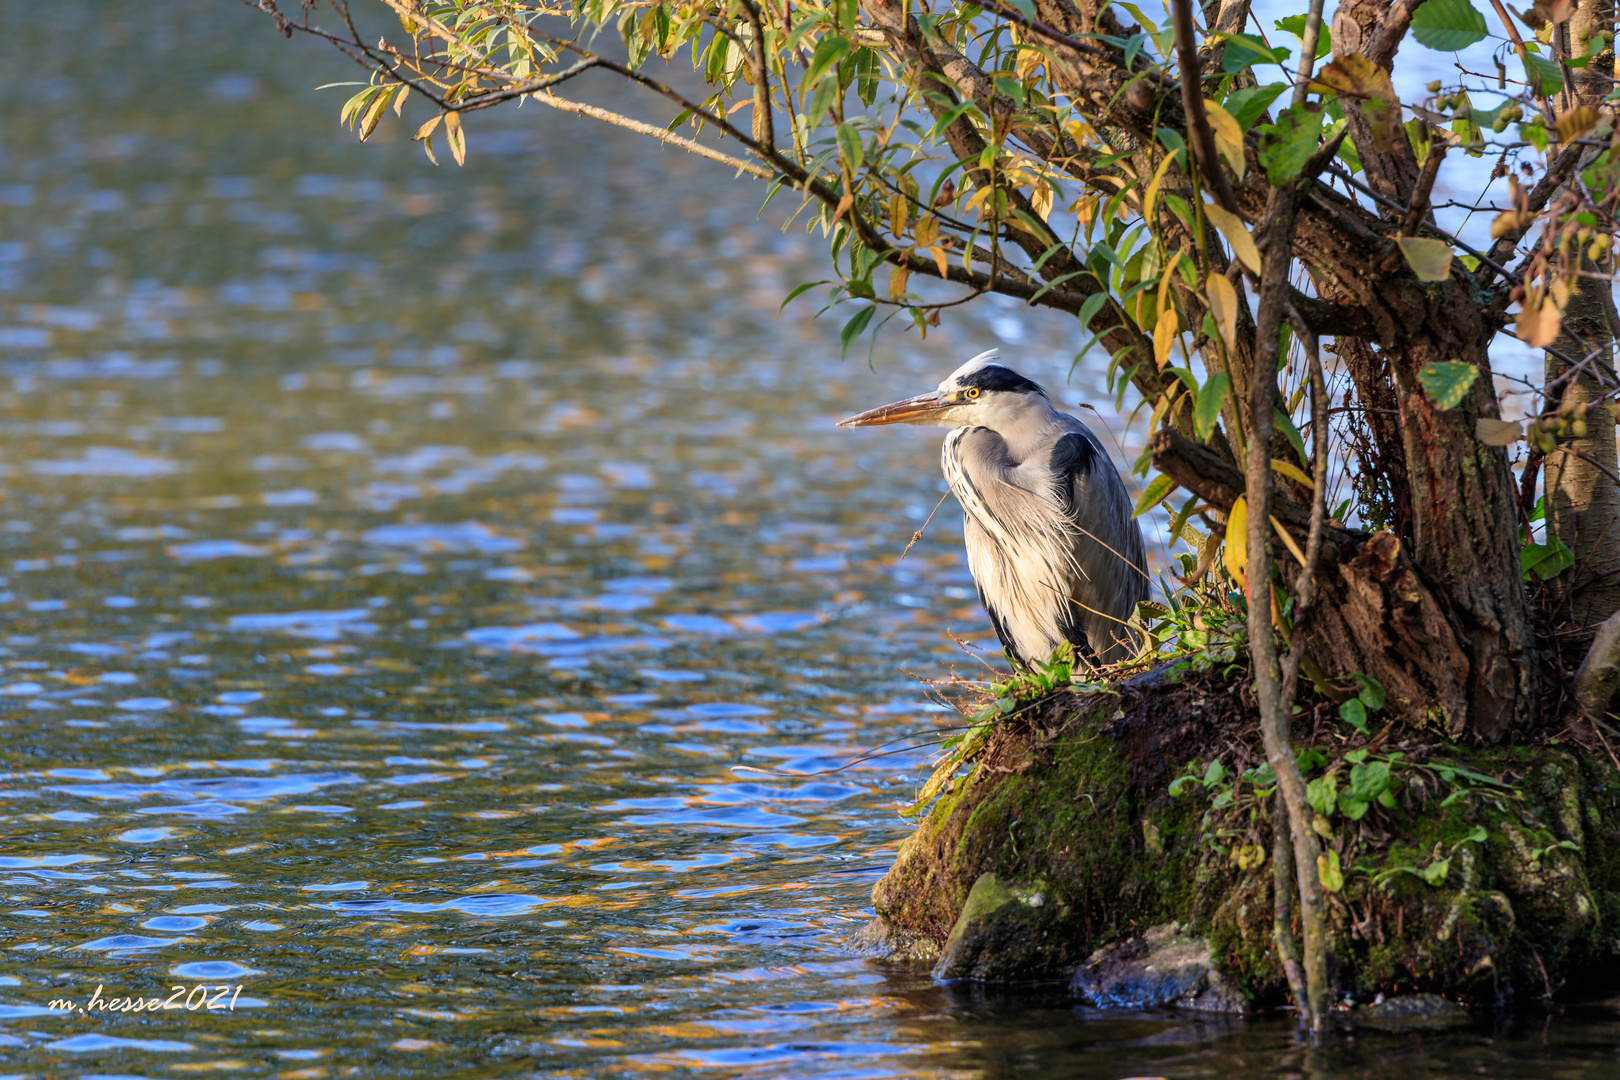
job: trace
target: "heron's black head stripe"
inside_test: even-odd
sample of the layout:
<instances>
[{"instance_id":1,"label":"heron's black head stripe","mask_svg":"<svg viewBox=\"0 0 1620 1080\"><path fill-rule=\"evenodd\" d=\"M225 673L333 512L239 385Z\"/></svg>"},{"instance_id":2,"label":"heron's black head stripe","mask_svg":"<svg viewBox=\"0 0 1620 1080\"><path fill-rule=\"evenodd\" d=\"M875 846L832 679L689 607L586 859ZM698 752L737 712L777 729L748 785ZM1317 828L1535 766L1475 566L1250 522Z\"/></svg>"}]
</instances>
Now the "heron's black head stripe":
<instances>
[{"instance_id":1,"label":"heron's black head stripe","mask_svg":"<svg viewBox=\"0 0 1620 1080\"><path fill-rule=\"evenodd\" d=\"M1000 391L1031 392L1047 397L1046 391L1037 383L1003 366L996 364L986 364L971 372L962 378L959 385L963 387L975 387L983 391Z\"/></svg>"}]
</instances>

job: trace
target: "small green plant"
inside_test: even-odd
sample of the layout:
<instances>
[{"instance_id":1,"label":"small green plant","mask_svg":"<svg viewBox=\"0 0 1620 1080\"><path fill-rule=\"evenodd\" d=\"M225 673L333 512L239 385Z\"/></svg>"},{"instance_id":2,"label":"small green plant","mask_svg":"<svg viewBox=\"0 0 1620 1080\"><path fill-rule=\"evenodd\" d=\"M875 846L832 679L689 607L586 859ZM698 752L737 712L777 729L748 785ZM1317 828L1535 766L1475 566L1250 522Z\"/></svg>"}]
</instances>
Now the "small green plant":
<instances>
[{"instance_id":1,"label":"small green plant","mask_svg":"<svg viewBox=\"0 0 1620 1080\"><path fill-rule=\"evenodd\" d=\"M966 729L950 737L941 744L945 754L913 803L901 811L903 816L914 816L924 810L947 786L964 764L972 763L988 742L994 725L1022 711L1052 694L1076 685L1073 677L1076 661L1073 645L1064 641L1056 648L1048 662L1035 661L1016 670L1011 678L991 684L987 689L990 700L970 716Z\"/></svg>"},{"instance_id":2,"label":"small green plant","mask_svg":"<svg viewBox=\"0 0 1620 1080\"><path fill-rule=\"evenodd\" d=\"M1338 711L1341 719L1362 734L1369 734L1368 720L1370 714L1382 709L1386 701L1386 691L1380 681L1358 672L1350 676L1356 683L1356 695L1340 703Z\"/></svg>"}]
</instances>

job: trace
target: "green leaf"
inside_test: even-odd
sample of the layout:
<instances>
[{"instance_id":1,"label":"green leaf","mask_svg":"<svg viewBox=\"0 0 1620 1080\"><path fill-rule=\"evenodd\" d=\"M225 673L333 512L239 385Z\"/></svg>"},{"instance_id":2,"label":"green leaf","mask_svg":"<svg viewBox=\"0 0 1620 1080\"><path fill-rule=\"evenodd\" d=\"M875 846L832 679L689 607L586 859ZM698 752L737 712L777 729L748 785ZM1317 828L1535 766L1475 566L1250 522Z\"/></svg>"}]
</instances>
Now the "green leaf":
<instances>
[{"instance_id":1,"label":"green leaf","mask_svg":"<svg viewBox=\"0 0 1620 1080\"><path fill-rule=\"evenodd\" d=\"M1240 129L1246 131L1254 126L1274 101L1288 87L1283 82L1236 90L1227 97L1222 106L1237 122Z\"/></svg>"},{"instance_id":2,"label":"green leaf","mask_svg":"<svg viewBox=\"0 0 1620 1080\"><path fill-rule=\"evenodd\" d=\"M801 85L807 89L815 86L848 52L850 48L849 42L841 35L831 34L822 37L817 43Z\"/></svg>"},{"instance_id":3,"label":"green leaf","mask_svg":"<svg viewBox=\"0 0 1620 1080\"><path fill-rule=\"evenodd\" d=\"M1547 544L1526 544L1521 550L1521 568L1526 580L1546 581L1557 576L1574 565L1573 553L1555 536L1549 536Z\"/></svg>"},{"instance_id":4,"label":"green leaf","mask_svg":"<svg viewBox=\"0 0 1620 1080\"><path fill-rule=\"evenodd\" d=\"M1290 417L1281 410L1274 407L1274 423L1277 429L1282 432L1294 449L1303 463L1310 464L1310 460L1307 456L1302 436Z\"/></svg>"},{"instance_id":5,"label":"green leaf","mask_svg":"<svg viewBox=\"0 0 1620 1080\"><path fill-rule=\"evenodd\" d=\"M786 305L808 290L820 285L829 284L826 279L804 283L795 287L786 297L779 308L779 312L787 306Z\"/></svg>"},{"instance_id":6,"label":"green leaf","mask_svg":"<svg viewBox=\"0 0 1620 1080\"><path fill-rule=\"evenodd\" d=\"M1339 794L1337 805L1338 810L1349 820L1357 821L1364 817L1370 807L1370 803L1347 792Z\"/></svg>"},{"instance_id":7,"label":"green leaf","mask_svg":"<svg viewBox=\"0 0 1620 1080\"><path fill-rule=\"evenodd\" d=\"M1331 816L1337 802L1338 784L1336 775L1329 774L1311 781L1307 784L1307 800L1318 813L1324 816Z\"/></svg>"},{"instance_id":8,"label":"green leaf","mask_svg":"<svg viewBox=\"0 0 1620 1080\"><path fill-rule=\"evenodd\" d=\"M847 353L853 342L864 330L870 321L876 309L869 306L856 313L843 327L840 334L841 348L841 359L847 357Z\"/></svg>"},{"instance_id":9,"label":"green leaf","mask_svg":"<svg viewBox=\"0 0 1620 1080\"><path fill-rule=\"evenodd\" d=\"M1262 128L1258 156L1270 182L1275 186L1287 184L1298 176L1318 144L1322 122L1322 112L1309 110L1303 103L1291 107L1279 115L1276 123Z\"/></svg>"},{"instance_id":10,"label":"green leaf","mask_svg":"<svg viewBox=\"0 0 1620 1080\"><path fill-rule=\"evenodd\" d=\"M1291 33L1303 44L1304 35L1308 19L1307 15L1298 14L1275 21L1274 26L1278 29ZM1324 21L1320 24L1316 52L1317 59L1327 55L1332 51L1331 40L1331 32L1328 23Z\"/></svg>"},{"instance_id":11,"label":"green leaf","mask_svg":"<svg viewBox=\"0 0 1620 1080\"><path fill-rule=\"evenodd\" d=\"M1428 48L1444 52L1456 52L1483 40L1488 36L1486 20L1467 0L1426 0L1412 15L1410 23L1413 38Z\"/></svg>"},{"instance_id":12,"label":"green leaf","mask_svg":"<svg viewBox=\"0 0 1620 1080\"><path fill-rule=\"evenodd\" d=\"M1372 761L1355 765L1351 770L1350 783L1350 793L1354 798L1367 801L1375 799L1389 788L1392 777L1388 764L1381 761Z\"/></svg>"},{"instance_id":13,"label":"green leaf","mask_svg":"<svg viewBox=\"0 0 1620 1080\"><path fill-rule=\"evenodd\" d=\"M1327 764L1327 757L1318 750L1307 748L1296 753L1296 760L1303 775Z\"/></svg>"},{"instance_id":14,"label":"green leaf","mask_svg":"<svg viewBox=\"0 0 1620 1080\"><path fill-rule=\"evenodd\" d=\"M1106 303L1108 298L1106 294L1099 292L1091 295L1084 301L1078 315L1079 322L1083 330L1089 329L1091 321ZM1110 249L1109 254L1113 254Z\"/></svg>"},{"instance_id":15,"label":"green leaf","mask_svg":"<svg viewBox=\"0 0 1620 1080\"><path fill-rule=\"evenodd\" d=\"M1365 706L1358 698L1351 698L1341 703L1338 710L1341 719L1359 732L1364 734L1368 732L1367 713Z\"/></svg>"},{"instance_id":16,"label":"green leaf","mask_svg":"<svg viewBox=\"0 0 1620 1080\"><path fill-rule=\"evenodd\" d=\"M1537 118L1536 122L1519 124L1518 129L1521 138L1533 145L1539 153L1545 153L1550 142L1549 135L1543 120Z\"/></svg>"},{"instance_id":17,"label":"green leaf","mask_svg":"<svg viewBox=\"0 0 1620 1080\"><path fill-rule=\"evenodd\" d=\"M1439 887L1445 883L1449 870L1449 858L1438 860L1427 867L1421 872L1422 879L1431 886Z\"/></svg>"},{"instance_id":18,"label":"green leaf","mask_svg":"<svg viewBox=\"0 0 1620 1080\"><path fill-rule=\"evenodd\" d=\"M1238 33L1218 33L1210 36L1224 40L1225 45L1222 56L1223 69L1229 73L1240 72L1254 64L1280 64L1290 56L1290 50L1284 47L1270 48L1257 36Z\"/></svg>"},{"instance_id":19,"label":"green leaf","mask_svg":"<svg viewBox=\"0 0 1620 1080\"><path fill-rule=\"evenodd\" d=\"M864 145L859 131L850 123L842 123L837 128L837 141L842 155L848 164L851 174L858 173L864 162Z\"/></svg>"},{"instance_id":20,"label":"green leaf","mask_svg":"<svg viewBox=\"0 0 1620 1080\"><path fill-rule=\"evenodd\" d=\"M1358 697L1369 711L1377 711L1385 706L1387 695L1385 688L1378 680L1357 672L1354 677L1359 686Z\"/></svg>"},{"instance_id":21,"label":"green leaf","mask_svg":"<svg viewBox=\"0 0 1620 1080\"><path fill-rule=\"evenodd\" d=\"M1169 475L1159 474L1147 485L1138 500L1132 514L1132 518L1142 516L1169 496L1176 488L1176 483Z\"/></svg>"},{"instance_id":22,"label":"green leaf","mask_svg":"<svg viewBox=\"0 0 1620 1080\"><path fill-rule=\"evenodd\" d=\"M1542 97L1551 96L1563 88L1563 80L1561 71L1556 62L1534 53L1527 53L1526 75L1533 92Z\"/></svg>"},{"instance_id":23,"label":"green leaf","mask_svg":"<svg viewBox=\"0 0 1620 1080\"><path fill-rule=\"evenodd\" d=\"M1230 378L1226 373L1220 372L1211 376L1199 390L1194 412L1195 435L1202 442L1207 442L1215 428L1230 385Z\"/></svg>"},{"instance_id":24,"label":"green leaf","mask_svg":"<svg viewBox=\"0 0 1620 1080\"><path fill-rule=\"evenodd\" d=\"M1445 361L1430 361L1417 372L1418 381L1440 409L1449 410L1459 405L1478 375L1478 369L1468 363Z\"/></svg>"},{"instance_id":25,"label":"green leaf","mask_svg":"<svg viewBox=\"0 0 1620 1080\"><path fill-rule=\"evenodd\" d=\"M1419 281L1424 282L1446 281L1449 276L1453 253L1451 247L1443 240L1427 238L1399 237L1397 242L1405 258Z\"/></svg>"}]
</instances>

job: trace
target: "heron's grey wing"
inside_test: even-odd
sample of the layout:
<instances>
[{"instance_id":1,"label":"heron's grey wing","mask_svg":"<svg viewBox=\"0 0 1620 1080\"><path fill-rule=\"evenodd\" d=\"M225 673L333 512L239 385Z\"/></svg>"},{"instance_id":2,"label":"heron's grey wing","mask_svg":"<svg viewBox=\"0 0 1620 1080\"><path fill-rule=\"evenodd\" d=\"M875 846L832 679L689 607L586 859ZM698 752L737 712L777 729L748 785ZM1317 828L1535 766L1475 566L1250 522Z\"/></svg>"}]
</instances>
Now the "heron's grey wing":
<instances>
[{"instance_id":1,"label":"heron's grey wing","mask_svg":"<svg viewBox=\"0 0 1620 1080\"><path fill-rule=\"evenodd\" d=\"M964 535L970 569L999 638L1015 661L1045 660L1065 637L1064 622L1071 608L1074 529L1050 486L1044 453L1038 462L1013 463L1003 437L985 428L971 428L948 435L942 456L946 477L964 510Z\"/></svg>"},{"instance_id":2,"label":"heron's grey wing","mask_svg":"<svg viewBox=\"0 0 1620 1080\"><path fill-rule=\"evenodd\" d=\"M1048 465L1056 495L1077 535L1074 545L1073 616L1093 650L1104 661L1122 659L1134 644L1125 626L1139 601L1147 599L1148 591L1143 540L1128 493L1117 470L1095 437L1082 423L1069 416L1071 430L1054 441Z\"/></svg>"}]
</instances>

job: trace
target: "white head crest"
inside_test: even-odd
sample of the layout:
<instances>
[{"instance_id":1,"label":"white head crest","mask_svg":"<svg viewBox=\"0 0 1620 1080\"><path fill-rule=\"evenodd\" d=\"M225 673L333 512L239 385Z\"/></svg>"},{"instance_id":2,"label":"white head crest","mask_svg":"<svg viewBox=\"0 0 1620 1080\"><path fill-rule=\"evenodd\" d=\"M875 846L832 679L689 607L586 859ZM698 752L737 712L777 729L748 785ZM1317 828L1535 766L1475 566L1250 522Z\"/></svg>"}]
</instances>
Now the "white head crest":
<instances>
[{"instance_id":1,"label":"white head crest","mask_svg":"<svg viewBox=\"0 0 1620 1080\"><path fill-rule=\"evenodd\" d=\"M975 356L957 369L941 383L942 387L962 378L984 366L992 364L999 364L999 349L990 349Z\"/></svg>"}]
</instances>

